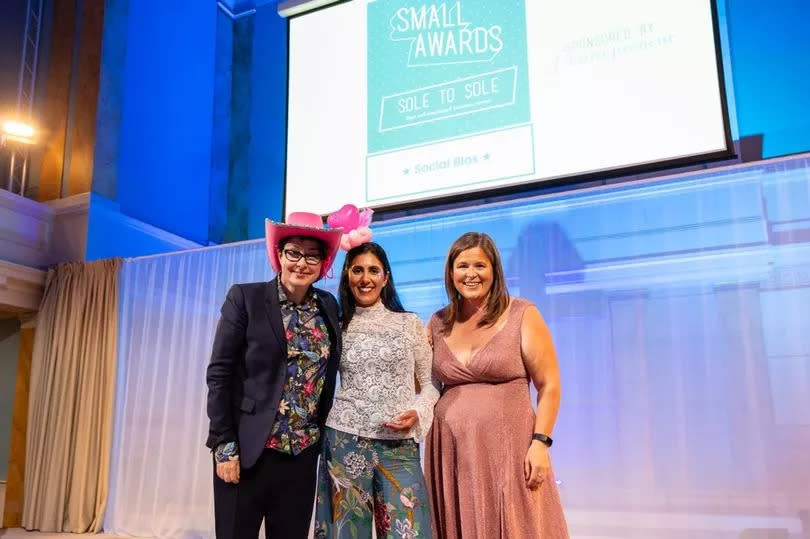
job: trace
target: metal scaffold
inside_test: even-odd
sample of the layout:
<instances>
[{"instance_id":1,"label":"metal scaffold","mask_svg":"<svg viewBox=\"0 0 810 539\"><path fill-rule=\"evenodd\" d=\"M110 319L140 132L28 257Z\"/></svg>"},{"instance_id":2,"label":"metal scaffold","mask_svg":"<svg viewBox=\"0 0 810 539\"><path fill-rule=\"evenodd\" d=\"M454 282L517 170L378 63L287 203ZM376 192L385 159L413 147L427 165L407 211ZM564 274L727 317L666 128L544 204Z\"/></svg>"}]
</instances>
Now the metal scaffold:
<instances>
[{"instance_id":1,"label":"metal scaffold","mask_svg":"<svg viewBox=\"0 0 810 539\"><path fill-rule=\"evenodd\" d=\"M18 120L31 123L34 104L42 20L43 6L44 0L28 0L26 8L25 28L24 32L19 74L18 91L16 112ZM8 145L11 149L7 182L7 189L24 196L28 174L29 150L27 145Z\"/></svg>"}]
</instances>

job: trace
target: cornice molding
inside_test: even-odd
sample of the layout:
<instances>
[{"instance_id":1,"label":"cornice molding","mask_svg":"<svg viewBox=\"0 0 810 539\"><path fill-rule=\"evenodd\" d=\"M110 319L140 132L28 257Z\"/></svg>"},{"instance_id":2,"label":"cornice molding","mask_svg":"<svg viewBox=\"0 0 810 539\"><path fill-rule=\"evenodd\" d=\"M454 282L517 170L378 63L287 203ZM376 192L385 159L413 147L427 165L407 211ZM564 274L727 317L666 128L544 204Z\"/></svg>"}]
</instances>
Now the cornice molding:
<instances>
[{"instance_id":1,"label":"cornice molding","mask_svg":"<svg viewBox=\"0 0 810 539\"><path fill-rule=\"evenodd\" d=\"M38 310L44 289L47 272L44 271L0 260L0 310L18 313L34 312Z\"/></svg>"},{"instance_id":2,"label":"cornice molding","mask_svg":"<svg viewBox=\"0 0 810 539\"><path fill-rule=\"evenodd\" d=\"M61 215L81 213L87 213L89 210L91 197L91 193L87 192L82 194L74 195L65 198L48 201L43 203L52 209L55 215Z\"/></svg>"}]
</instances>

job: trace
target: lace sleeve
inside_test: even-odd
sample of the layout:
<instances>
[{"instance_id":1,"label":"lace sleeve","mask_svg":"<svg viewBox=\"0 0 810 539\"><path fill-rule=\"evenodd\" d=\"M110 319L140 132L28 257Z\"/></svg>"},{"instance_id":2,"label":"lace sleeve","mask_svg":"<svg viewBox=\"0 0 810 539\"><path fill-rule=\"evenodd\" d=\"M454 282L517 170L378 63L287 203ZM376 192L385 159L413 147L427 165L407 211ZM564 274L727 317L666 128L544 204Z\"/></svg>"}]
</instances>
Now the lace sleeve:
<instances>
[{"instance_id":1,"label":"lace sleeve","mask_svg":"<svg viewBox=\"0 0 810 539\"><path fill-rule=\"evenodd\" d=\"M418 317L413 316L413 322L410 328L413 345L413 354L415 362L415 375L420 387L420 393L417 394L412 408L418 413L419 421L413 431L415 438L419 441L423 440L427 434L432 424L434 407L440 395L440 383L432 376L432 349L428 341L426 329Z\"/></svg>"}]
</instances>

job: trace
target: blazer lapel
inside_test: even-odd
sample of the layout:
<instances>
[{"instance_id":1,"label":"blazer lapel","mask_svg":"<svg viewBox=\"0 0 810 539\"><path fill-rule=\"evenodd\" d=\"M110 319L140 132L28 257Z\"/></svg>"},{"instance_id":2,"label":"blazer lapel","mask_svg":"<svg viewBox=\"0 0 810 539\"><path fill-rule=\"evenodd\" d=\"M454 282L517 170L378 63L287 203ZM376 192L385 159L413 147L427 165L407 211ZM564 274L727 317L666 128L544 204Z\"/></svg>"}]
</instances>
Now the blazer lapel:
<instances>
[{"instance_id":1,"label":"blazer lapel","mask_svg":"<svg viewBox=\"0 0 810 539\"><path fill-rule=\"evenodd\" d=\"M333 309L328 309L322 298L322 291L316 289L316 298L320 312L325 316L327 323L333 333L332 338L336 338L340 331L339 322L337 316L337 312Z\"/></svg>"},{"instance_id":2,"label":"blazer lapel","mask_svg":"<svg viewBox=\"0 0 810 539\"><path fill-rule=\"evenodd\" d=\"M265 303L267 310L268 317L272 331L275 336L280 348L283 348L286 354L286 342L285 331L281 317L280 304L278 294L278 288L277 277L267 284L265 296Z\"/></svg>"}]
</instances>

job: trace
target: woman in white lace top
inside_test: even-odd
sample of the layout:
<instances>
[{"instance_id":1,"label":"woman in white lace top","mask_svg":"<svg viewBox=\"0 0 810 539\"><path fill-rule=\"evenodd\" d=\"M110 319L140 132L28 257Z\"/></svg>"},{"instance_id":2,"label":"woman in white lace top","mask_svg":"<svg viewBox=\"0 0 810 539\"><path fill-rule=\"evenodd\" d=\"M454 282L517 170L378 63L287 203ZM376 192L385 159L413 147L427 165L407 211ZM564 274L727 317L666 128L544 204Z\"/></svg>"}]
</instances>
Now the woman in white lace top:
<instances>
[{"instance_id":1,"label":"woman in white lace top","mask_svg":"<svg viewBox=\"0 0 810 539\"><path fill-rule=\"evenodd\" d=\"M343 316L343 345L340 369L340 386L327 420L318 491L315 532L316 537L371 537L372 520L378 537L430 537L432 533L428 500L417 443L425 437L432 423L434 406L440 395L431 374L432 354L423 323L415 314L405 312L397 295L389 263L384 250L377 243L366 243L348 251L344 265L339 291Z\"/></svg>"}]
</instances>

